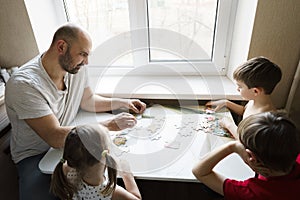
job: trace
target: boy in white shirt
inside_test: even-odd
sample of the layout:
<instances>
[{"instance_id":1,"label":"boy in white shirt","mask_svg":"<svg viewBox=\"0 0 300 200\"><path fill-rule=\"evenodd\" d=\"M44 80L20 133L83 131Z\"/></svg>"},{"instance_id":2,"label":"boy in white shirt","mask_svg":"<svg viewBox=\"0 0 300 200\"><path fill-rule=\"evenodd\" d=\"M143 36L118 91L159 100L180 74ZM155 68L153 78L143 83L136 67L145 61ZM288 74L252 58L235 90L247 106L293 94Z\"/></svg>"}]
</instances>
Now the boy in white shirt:
<instances>
[{"instance_id":1,"label":"boy in white shirt","mask_svg":"<svg viewBox=\"0 0 300 200\"><path fill-rule=\"evenodd\" d=\"M271 111L275 111L276 109L271 100L270 95L278 83L281 79L282 75L281 70L276 64L264 57L256 57L251 59L244 63L235 70L233 74L237 87L237 89L245 100L248 100L248 102L245 106L237 104L226 99L222 100L208 102L205 106L210 106L215 107L213 111L217 111L225 106L235 113L242 116L243 119L251 115L264 112ZM237 130L237 126L231 119L227 118L223 118L220 122L221 126L229 131L234 138L238 138Z\"/></svg>"}]
</instances>

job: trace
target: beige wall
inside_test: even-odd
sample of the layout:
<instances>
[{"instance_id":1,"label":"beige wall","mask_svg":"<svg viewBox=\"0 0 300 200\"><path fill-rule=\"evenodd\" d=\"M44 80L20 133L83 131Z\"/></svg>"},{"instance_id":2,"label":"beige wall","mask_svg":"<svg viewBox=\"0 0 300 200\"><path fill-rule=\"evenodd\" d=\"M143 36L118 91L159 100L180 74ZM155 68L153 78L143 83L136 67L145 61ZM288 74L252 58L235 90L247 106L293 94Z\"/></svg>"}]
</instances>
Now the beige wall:
<instances>
[{"instance_id":1,"label":"beige wall","mask_svg":"<svg viewBox=\"0 0 300 200\"><path fill-rule=\"evenodd\" d=\"M25 5L23 0L1 0L0 13L0 67L8 67L17 66L21 65L38 54L38 50L33 33L27 12L26 11Z\"/></svg>"},{"instance_id":2,"label":"beige wall","mask_svg":"<svg viewBox=\"0 0 300 200\"><path fill-rule=\"evenodd\" d=\"M288 111L290 118L294 121L296 125L299 129L300 131L300 101L299 103L300 95L300 60L296 71L294 80L291 88L286 106L286 110Z\"/></svg>"},{"instance_id":3,"label":"beige wall","mask_svg":"<svg viewBox=\"0 0 300 200\"><path fill-rule=\"evenodd\" d=\"M286 103L291 86L300 56L300 0L258 0L257 10L254 25L250 46L248 58L250 58L261 55L269 58L281 67L283 74L283 78L272 94L272 98L275 104L278 108L284 108ZM265 77L270 79L273 77Z\"/></svg>"}]
</instances>

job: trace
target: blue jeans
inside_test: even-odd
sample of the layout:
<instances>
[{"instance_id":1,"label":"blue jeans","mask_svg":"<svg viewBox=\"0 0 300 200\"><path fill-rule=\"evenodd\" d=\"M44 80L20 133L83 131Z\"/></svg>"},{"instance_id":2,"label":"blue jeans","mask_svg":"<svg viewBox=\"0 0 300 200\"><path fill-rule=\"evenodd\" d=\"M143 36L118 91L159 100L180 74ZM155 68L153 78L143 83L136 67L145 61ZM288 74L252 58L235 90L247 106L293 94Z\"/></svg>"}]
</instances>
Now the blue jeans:
<instances>
[{"instance_id":1,"label":"blue jeans","mask_svg":"<svg viewBox=\"0 0 300 200\"><path fill-rule=\"evenodd\" d=\"M45 174L42 173L39 169L38 165L44 154L40 154L38 155L26 158L17 163L17 167L19 178L19 194L20 200L52 200L56 199L49 191L50 187L51 175Z\"/></svg>"}]
</instances>

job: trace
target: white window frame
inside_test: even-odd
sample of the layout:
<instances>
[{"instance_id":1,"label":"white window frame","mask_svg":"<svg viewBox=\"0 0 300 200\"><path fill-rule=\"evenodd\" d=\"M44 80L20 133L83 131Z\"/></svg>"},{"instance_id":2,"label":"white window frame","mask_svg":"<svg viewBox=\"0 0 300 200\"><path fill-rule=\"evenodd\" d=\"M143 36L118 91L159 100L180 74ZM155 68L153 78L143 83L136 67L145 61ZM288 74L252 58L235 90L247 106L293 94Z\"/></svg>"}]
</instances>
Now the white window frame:
<instances>
[{"instance_id":1,"label":"white window frame","mask_svg":"<svg viewBox=\"0 0 300 200\"><path fill-rule=\"evenodd\" d=\"M144 70L139 70L134 74L149 75L168 75L169 71L156 66L160 65L167 66L167 68L172 68L176 73L180 73L182 75L226 75L230 50L231 36L232 35L234 22L237 5L237 0L220 0L218 3L217 21L216 23L214 44L213 51L213 56L211 61L189 62L149 62L149 50L134 52L133 57L134 66L148 66L143 68ZM148 43L147 0L129 0L130 25L131 30L136 30L134 34L135 41L131 43L133 49L140 49L141 47L148 46ZM110 74L127 73L135 67L112 66L105 72ZM102 67L100 66L96 66L96 62L92 62L91 67ZM102 56L96 53L96 57Z\"/></svg>"},{"instance_id":2,"label":"white window frame","mask_svg":"<svg viewBox=\"0 0 300 200\"><path fill-rule=\"evenodd\" d=\"M149 62L149 51L147 50L135 52L133 54L133 66L108 66L110 67L97 65L97 57L101 57L100 53L95 52L91 55L89 67L94 70L100 70L102 74L104 69L108 74L119 75L127 74L134 69L141 67L141 70L136 70L135 74L150 75L175 75L169 73L174 70L175 74L186 75L226 75L228 68L228 66L231 42L235 17L238 1L236 0L219 0L218 5L217 20L216 24L213 51L213 56L211 61L192 62ZM134 36L135 40L132 40L131 45L134 50L142 46L148 46L148 32L146 28L148 28L147 16L147 0L129 0L129 10L130 30L139 30L134 32ZM57 13L59 11L64 13L64 7L63 0L61 0L61 3L54 3L57 1L52 1ZM58 24L63 24L62 21L67 23L66 14L64 17L60 17L60 19L53 19ZM158 66L162 65L167 67L162 68ZM163 69L168 67L167 71ZM47 16L44 12L45 17ZM62 16L61 14L57 16Z\"/></svg>"},{"instance_id":3,"label":"white window frame","mask_svg":"<svg viewBox=\"0 0 300 200\"><path fill-rule=\"evenodd\" d=\"M228 61L229 49L233 27L237 5L237 1L231 0L220 0L218 3L217 21L215 31L216 31L214 40L212 61L186 62L153 62L149 63L150 60L149 55L149 51L144 51L143 54L139 53L135 58L138 57L134 62L136 66L153 64L157 65L161 64L169 66L173 69L180 73L184 75L191 75L199 72L203 75L225 75ZM147 13L147 8L146 1L136 0L131 0L129 5L129 9L129 13L133 13L136 15L131 15L131 24L133 29L148 27L147 23L147 16L144 14ZM135 38L141 41L135 42L138 44L148 44L148 32L144 31L144 35L141 35ZM139 48L135 44L131 44L135 48ZM134 9L134 5L136 5L136 9Z\"/></svg>"}]
</instances>

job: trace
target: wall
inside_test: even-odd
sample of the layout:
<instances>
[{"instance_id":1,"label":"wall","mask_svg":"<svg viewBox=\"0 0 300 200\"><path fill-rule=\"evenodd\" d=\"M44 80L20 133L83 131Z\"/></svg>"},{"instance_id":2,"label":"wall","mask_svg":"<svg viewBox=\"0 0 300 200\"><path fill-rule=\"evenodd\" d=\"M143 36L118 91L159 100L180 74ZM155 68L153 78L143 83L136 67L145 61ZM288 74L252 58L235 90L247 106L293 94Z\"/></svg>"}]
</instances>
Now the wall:
<instances>
[{"instance_id":1,"label":"wall","mask_svg":"<svg viewBox=\"0 0 300 200\"><path fill-rule=\"evenodd\" d=\"M250 58L261 55L267 57L281 67L283 74L283 78L272 94L272 98L275 104L279 108L284 108L287 101L288 96L294 76L300 56L300 1L298 0L259 0L258 2L257 9L251 41L248 58ZM269 79L273 77L265 77Z\"/></svg>"},{"instance_id":2,"label":"wall","mask_svg":"<svg viewBox=\"0 0 300 200\"><path fill-rule=\"evenodd\" d=\"M296 71L291 89L289 93L288 99L285 110L289 113L289 116L294 122L299 130L300 130L300 101L299 103L300 95L300 60Z\"/></svg>"},{"instance_id":3,"label":"wall","mask_svg":"<svg viewBox=\"0 0 300 200\"><path fill-rule=\"evenodd\" d=\"M31 26L25 7L24 0L1 0L0 13L0 67L6 67L19 66L23 64L38 54L38 50L37 46Z\"/></svg>"}]
</instances>

